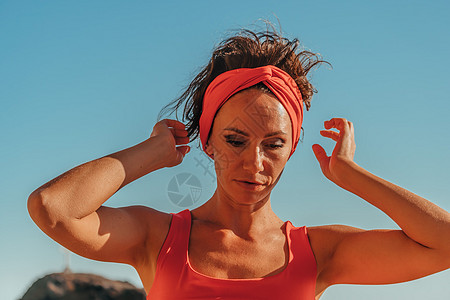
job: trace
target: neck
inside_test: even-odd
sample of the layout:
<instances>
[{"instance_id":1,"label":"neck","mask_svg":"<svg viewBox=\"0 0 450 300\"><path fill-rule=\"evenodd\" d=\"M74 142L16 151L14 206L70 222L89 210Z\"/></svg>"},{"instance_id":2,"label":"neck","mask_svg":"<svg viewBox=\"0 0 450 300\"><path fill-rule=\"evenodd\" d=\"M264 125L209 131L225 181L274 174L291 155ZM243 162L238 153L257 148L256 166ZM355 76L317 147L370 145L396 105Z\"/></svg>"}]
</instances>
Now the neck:
<instances>
[{"instance_id":1,"label":"neck","mask_svg":"<svg viewBox=\"0 0 450 300\"><path fill-rule=\"evenodd\" d=\"M194 218L210 223L222 230L227 230L232 231L235 235L248 240L266 233L268 229L278 228L284 223L273 211L270 204L270 194L256 202L248 203L236 201L227 195L216 190L211 199L201 206L192 211Z\"/></svg>"}]
</instances>

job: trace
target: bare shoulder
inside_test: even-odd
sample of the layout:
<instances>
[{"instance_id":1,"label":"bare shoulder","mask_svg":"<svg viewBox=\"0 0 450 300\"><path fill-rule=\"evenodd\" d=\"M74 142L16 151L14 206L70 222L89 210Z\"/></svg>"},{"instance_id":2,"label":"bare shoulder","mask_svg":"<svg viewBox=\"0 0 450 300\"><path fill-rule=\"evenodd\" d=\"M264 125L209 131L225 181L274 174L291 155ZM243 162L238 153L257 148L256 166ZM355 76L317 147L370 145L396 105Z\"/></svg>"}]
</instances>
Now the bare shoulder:
<instances>
[{"instance_id":1,"label":"bare shoulder","mask_svg":"<svg viewBox=\"0 0 450 300\"><path fill-rule=\"evenodd\" d=\"M393 229L376 229L366 230L344 225L331 225L311 229L311 244L318 258L317 264L320 272L317 278L317 283L326 287L336 284L389 284L409 281L433 274L449 268L448 252L427 247L413 240L403 230Z\"/></svg>"},{"instance_id":2,"label":"bare shoulder","mask_svg":"<svg viewBox=\"0 0 450 300\"><path fill-rule=\"evenodd\" d=\"M308 237L318 265L318 273L321 269L329 258L331 258L337 246L342 239L353 234L367 231L363 229L345 225L333 224L335 225L326 225L307 227Z\"/></svg>"},{"instance_id":3,"label":"bare shoulder","mask_svg":"<svg viewBox=\"0 0 450 300\"><path fill-rule=\"evenodd\" d=\"M133 216L139 219L140 224L145 227L146 235L144 243L139 247L135 262L133 266L136 270L141 280L145 290L148 294L153 283L156 271L157 257L169 231L172 218L172 214L159 211L155 209L145 206L133 206L134 211Z\"/></svg>"},{"instance_id":4,"label":"bare shoulder","mask_svg":"<svg viewBox=\"0 0 450 300\"><path fill-rule=\"evenodd\" d=\"M322 275L324 270L332 258L337 246L345 237L353 234L354 233L364 232L365 230L351 226L335 224L336 225L324 225L307 227L309 241L316 260L317 268L317 280L316 284L318 293L322 293L329 285L323 279Z\"/></svg>"},{"instance_id":5,"label":"bare shoulder","mask_svg":"<svg viewBox=\"0 0 450 300\"><path fill-rule=\"evenodd\" d=\"M141 223L146 227L147 235L146 241L143 246L139 254L138 264L141 265L155 264L157 257L162 246L169 231L171 221L172 217L170 213L166 213L146 206L135 206L136 210L135 216L139 218Z\"/></svg>"}]
</instances>

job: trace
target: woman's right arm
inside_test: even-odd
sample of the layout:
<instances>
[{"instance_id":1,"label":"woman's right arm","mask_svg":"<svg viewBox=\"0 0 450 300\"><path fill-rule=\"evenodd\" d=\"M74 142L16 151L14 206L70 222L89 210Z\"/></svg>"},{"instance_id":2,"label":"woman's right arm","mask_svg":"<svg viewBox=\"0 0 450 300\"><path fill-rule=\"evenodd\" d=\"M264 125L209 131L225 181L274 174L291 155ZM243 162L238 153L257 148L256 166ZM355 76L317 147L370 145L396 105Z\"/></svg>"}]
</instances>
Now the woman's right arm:
<instances>
[{"instance_id":1,"label":"woman's right arm","mask_svg":"<svg viewBox=\"0 0 450 300\"><path fill-rule=\"evenodd\" d=\"M84 257L97 260L124 263L136 265L147 242L152 244L152 236L156 234L162 223L167 222L167 214L144 206L135 206L116 208L107 207L102 204L122 187L135 180L149 173L161 168L175 166L182 162L184 155L189 151L189 146L178 146L189 142L184 124L178 121L165 119L155 124L150 138L141 143L126 149L80 165L55 178L32 192L28 199L28 210L31 217L41 230L57 242L72 251Z\"/></svg>"}]
</instances>

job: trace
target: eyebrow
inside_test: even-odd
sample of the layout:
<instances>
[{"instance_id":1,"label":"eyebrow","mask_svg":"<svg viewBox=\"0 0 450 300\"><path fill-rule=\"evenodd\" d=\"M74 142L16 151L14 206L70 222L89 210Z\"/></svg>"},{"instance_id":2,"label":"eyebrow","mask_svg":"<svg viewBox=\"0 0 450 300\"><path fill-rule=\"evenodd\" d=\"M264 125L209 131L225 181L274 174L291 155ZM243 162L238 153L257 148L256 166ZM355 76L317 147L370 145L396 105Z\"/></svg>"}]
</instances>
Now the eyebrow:
<instances>
[{"instance_id":1,"label":"eyebrow","mask_svg":"<svg viewBox=\"0 0 450 300\"><path fill-rule=\"evenodd\" d=\"M245 132L241 130L234 127L229 127L224 129L224 130L228 130L236 132L245 136L248 137L249 135ZM274 131L276 132L269 133L264 136L264 138L274 136L279 134L286 135L287 135L286 133L280 130L278 131Z\"/></svg>"}]
</instances>

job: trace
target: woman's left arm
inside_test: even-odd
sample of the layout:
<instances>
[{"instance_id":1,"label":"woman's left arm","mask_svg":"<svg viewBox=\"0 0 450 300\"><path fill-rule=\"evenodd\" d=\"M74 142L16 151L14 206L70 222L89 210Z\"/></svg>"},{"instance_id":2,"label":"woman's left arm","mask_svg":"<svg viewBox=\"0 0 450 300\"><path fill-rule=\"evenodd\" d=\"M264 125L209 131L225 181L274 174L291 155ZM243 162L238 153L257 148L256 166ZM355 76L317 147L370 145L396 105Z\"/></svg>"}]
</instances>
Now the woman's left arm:
<instances>
[{"instance_id":1,"label":"woman's left arm","mask_svg":"<svg viewBox=\"0 0 450 300\"><path fill-rule=\"evenodd\" d=\"M343 184L343 188L357 195L386 213L392 220L396 222L406 235L416 242L428 248L439 250L450 259L450 213L424 198L372 174L353 162L341 166L340 174Z\"/></svg>"},{"instance_id":2,"label":"woman's left arm","mask_svg":"<svg viewBox=\"0 0 450 300\"><path fill-rule=\"evenodd\" d=\"M337 143L331 156L327 156L323 148L318 144L313 145L313 150L320 164L322 171L326 177L341 187L357 195L386 213L403 230L371 230L367 231L346 226L329 227L340 236L335 245L334 253L328 264L327 277L330 284L343 283L358 283L369 284L401 282L425 276L446 269L450 267L450 213L422 197L372 174L356 164L353 160L355 148L353 124L345 119L339 118L334 118L325 122L325 129L337 128L339 132L328 130L321 131L322 135L333 139Z\"/></svg>"}]
</instances>

